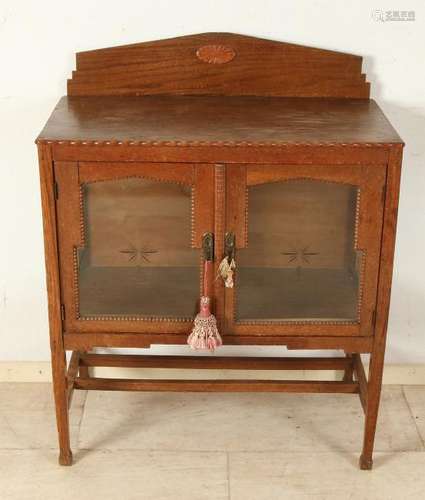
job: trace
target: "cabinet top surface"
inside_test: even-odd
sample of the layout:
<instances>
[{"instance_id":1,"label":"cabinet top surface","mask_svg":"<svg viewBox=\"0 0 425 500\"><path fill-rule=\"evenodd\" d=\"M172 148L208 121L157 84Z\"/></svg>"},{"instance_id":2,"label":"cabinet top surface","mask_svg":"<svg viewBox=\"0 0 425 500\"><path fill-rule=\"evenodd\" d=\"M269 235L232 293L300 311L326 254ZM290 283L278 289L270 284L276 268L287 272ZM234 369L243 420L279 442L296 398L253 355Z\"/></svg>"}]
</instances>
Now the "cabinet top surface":
<instances>
[{"instance_id":1,"label":"cabinet top surface","mask_svg":"<svg viewBox=\"0 0 425 500\"><path fill-rule=\"evenodd\" d=\"M134 97L110 96L92 97L62 97L36 141L102 143L113 142L151 144L227 145L296 144L381 144L402 143L401 139L373 100L361 99L257 97L249 96L144 96Z\"/></svg>"}]
</instances>

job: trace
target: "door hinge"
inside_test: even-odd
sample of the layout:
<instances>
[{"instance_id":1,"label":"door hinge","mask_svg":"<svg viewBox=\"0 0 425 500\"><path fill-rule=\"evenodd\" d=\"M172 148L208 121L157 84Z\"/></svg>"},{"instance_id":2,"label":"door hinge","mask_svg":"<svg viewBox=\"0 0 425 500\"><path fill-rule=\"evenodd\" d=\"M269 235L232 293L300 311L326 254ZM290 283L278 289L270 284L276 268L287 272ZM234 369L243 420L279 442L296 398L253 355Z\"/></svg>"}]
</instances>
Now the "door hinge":
<instances>
[{"instance_id":1,"label":"door hinge","mask_svg":"<svg viewBox=\"0 0 425 500\"><path fill-rule=\"evenodd\" d=\"M54 188L54 196L56 200L59 198L59 187L57 181L54 181L53 190Z\"/></svg>"},{"instance_id":2,"label":"door hinge","mask_svg":"<svg viewBox=\"0 0 425 500\"><path fill-rule=\"evenodd\" d=\"M60 308L61 314L61 320L64 321L65 321L65 308L64 304L61 304Z\"/></svg>"}]
</instances>

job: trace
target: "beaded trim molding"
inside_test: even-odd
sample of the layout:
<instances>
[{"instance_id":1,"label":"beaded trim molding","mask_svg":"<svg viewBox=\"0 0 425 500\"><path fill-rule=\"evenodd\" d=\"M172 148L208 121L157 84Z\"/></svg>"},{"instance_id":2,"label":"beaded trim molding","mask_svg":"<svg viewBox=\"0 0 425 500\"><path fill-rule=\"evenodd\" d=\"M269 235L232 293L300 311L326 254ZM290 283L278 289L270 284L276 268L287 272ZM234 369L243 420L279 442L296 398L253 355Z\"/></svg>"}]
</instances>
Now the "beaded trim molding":
<instances>
[{"instance_id":1,"label":"beaded trim molding","mask_svg":"<svg viewBox=\"0 0 425 500\"><path fill-rule=\"evenodd\" d=\"M94 315L80 316L80 309L79 267L78 256L78 249L86 247L85 209L83 192L85 185L112 181L109 179L97 179L79 184L79 225L81 246L73 246L73 278L74 304L75 320L80 321L136 321L155 322L153 321L176 323L192 323L195 316L191 317L171 317L149 316L128 316L124 315L120 316L108 315ZM159 180L153 176L137 175L130 175L128 176L120 177L116 180L122 180L136 178L152 181L189 187L191 192L190 201L191 213L190 217L191 233L191 248L195 249L194 242L195 238L194 231L194 210L195 188L194 184L188 184L173 180ZM204 259L200 251L200 295L202 294L203 284L203 265Z\"/></svg>"},{"instance_id":2,"label":"beaded trim molding","mask_svg":"<svg viewBox=\"0 0 425 500\"><path fill-rule=\"evenodd\" d=\"M35 142L39 144L90 146L151 146L190 147L214 146L225 147L257 147L297 147L301 146L312 147L345 147L372 148L376 147L389 149L390 147L402 146L402 143L363 143L327 142L302 142L256 141L198 141L194 140L182 141L157 141L153 140L147 141L131 141L109 140L54 140L38 138Z\"/></svg>"},{"instance_id":3,"label":"beaded trim molding","mask_svg":"<svg viewBox=\"0 0 425 500\"><path fill-rule=\"evenodd\" d=\"M360 322L363 300L365 275L367 255L366 249L358 247L358 235L360 212L361 188L349 182L338 181L333 181L322 179L311 178L307 177L293 178L273 181L269 183L281 183L295 181L309 181L320 182L328 184L341 184L351 186L356 188L356 202L355 213L354 236L354 250L361 253L359 272L359 290L356 310L357 312L357 318L352 320L293 320L277 319L272 321L268 320L256 319L241 320L237 318L238 308L237 281L238 277L236 272L234 277L235 285L233 289L234 296L233 301L234 306L233 310L232 321L235 325L309 325L358 325ZM245 246L248 247L248 216L249 188L253 186L247 186L245 192Z\"/></svg>"}]
</instances>

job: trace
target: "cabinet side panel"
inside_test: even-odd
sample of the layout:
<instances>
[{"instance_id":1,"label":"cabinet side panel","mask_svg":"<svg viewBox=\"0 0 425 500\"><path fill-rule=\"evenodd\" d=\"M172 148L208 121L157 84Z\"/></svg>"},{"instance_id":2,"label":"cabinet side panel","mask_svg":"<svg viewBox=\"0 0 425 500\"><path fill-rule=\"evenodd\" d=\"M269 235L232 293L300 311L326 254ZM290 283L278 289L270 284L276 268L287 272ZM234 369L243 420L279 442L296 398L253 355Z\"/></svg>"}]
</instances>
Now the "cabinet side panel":
<instances>
[{"instance_id":1,"label":"cabinet side panel","mask_svg":"<svg viewBox=\"0 0 425 500\"><path fill-rule=\"evenodd\" d=\"M399 194L402 157L402 147L392 148L389 154L389 158L387 174L386 191L381 251L377 301L377 309L375 329L374 352L380 351L384 352L386 340L387 324L389 311L394 258ZM383 354L381 363L383 363Z\"/></svg>"}]
</instances>

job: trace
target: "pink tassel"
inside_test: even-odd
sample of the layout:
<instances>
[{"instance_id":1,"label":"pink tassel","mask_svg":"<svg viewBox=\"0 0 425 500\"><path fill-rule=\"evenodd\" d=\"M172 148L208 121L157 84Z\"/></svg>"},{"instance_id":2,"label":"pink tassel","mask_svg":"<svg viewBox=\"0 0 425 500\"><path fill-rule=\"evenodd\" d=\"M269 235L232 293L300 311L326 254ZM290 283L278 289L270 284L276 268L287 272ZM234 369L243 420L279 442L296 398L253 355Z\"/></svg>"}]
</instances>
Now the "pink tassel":
<instances>
[{"instance_id":1,"label":"pink tassel","mask_svg":"<svg viewBox=\"0 0 425 500\"><path fill-rule=\"evenodd\" d=\"M206 350L213 351L218 347L222 345L222 340L218 331L216 319L210 309L211 302L209 290L211 283L213 268L213 235L210 233L205 233L203 237L204 259L203 294L200 300L200 311L195 318L193 328L187 340L188 345L193 349L198 350Z\"/></svg>"},{"instance_id":2,"label":"pink tassel","mask_svg":"<svg viewBox=\"0 0 425 500\"><path fill-rule=\"evenodd\" d=\"M206 296L202 296L200 303L200 313L195 317L193 329L187 340L188 345L193 349L198 350L208 350L213 351L218 347L222 345L222 340L217 328L217 324L216 319L210 310L210 298Z\"/></svg>"}]
</instances>

